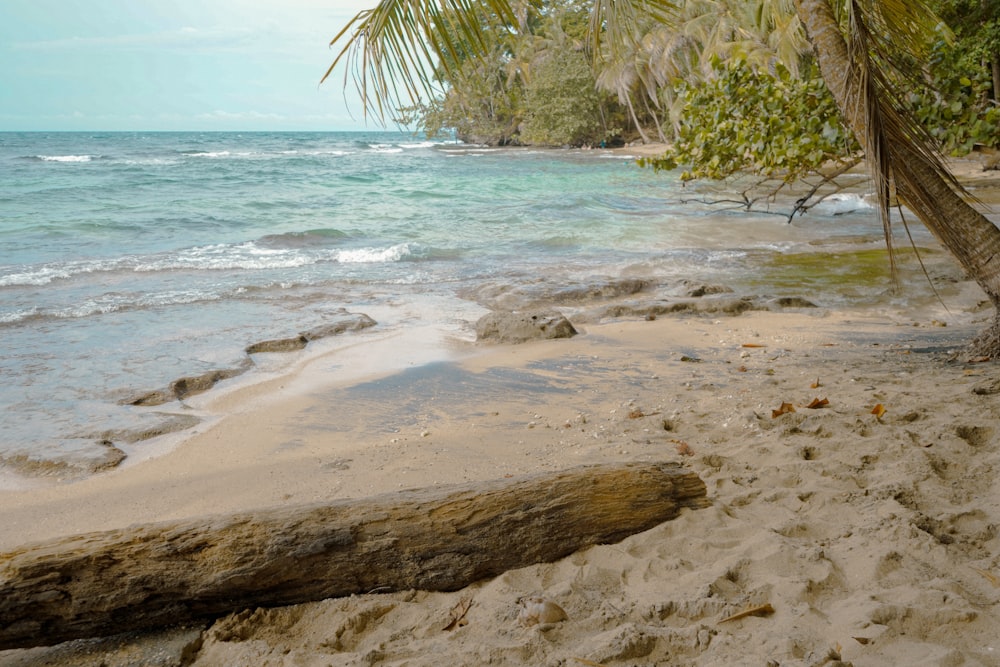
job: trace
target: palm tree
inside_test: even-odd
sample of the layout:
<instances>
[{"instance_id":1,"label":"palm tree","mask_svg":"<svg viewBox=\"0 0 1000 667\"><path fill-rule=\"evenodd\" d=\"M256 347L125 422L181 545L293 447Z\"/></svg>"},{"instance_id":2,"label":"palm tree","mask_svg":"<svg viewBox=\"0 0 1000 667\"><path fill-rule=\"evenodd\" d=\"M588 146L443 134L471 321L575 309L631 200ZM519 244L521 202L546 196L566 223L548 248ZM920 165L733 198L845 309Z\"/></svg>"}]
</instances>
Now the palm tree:
<instances>
[{"instance_id":1,"label":"palm tree","mask_svg":"<svg viewBox=\"0 0 1000 667\"><path fill-rule=\"evenodd\" d=\"M875 181L883 221L887 225L889 201L892 188L986 293L996 310L1000 305L1000 230L968 201L969 197L946 168L930 139L896 102L898 95L881 64L896 62L894 54L920 52L922 30L934 25L932 13L919 0L868 2L863 7L860 0L850 0L848 7L849 28L846 39L829 0L797 0L797 11L812 41L823 78L849 126L862 146ZM1000 317L995 309L993 324L973 342L974 351L992 357L1000 356ZM882 35L893 35L891 42Z\"/></svg>"},{"instance_id":2,"label":"palm tree","mask_svg":"<svg viewBox=\"0 0 1000 667\"><path fill-rule=\"evenodd\" d=\"M946 168L931 139L902 108L896 81L912 72L913 55L917 62L938 21L922 0L795 0L795 14L804 26L822 74L843 115L864 150L874 180L880 213L890 248L889 207L893 193L910 208L985 292L996 309L1000 308L1000 230L972 205L966 192ZM354 80L368 109L380 115L386 105L401 106L401 100L433 94L433 61L444 62L454 49L448 38L458 31L469 44L485 43L474 15L484 8L514 25L516 20L509 0L382 0L376 8L359 13L330 43L345 43L324 78L343 60ZM593 54L610 53L612 58L628 50L629 38L637 32L637 27L650 19L671 25L674 6L667 0L595 0L590 22ZM996 310L992 325L972 342L976 353L1000 357L1000 310ZM445 27L442 22L444 16L454 16ZM601 50L602 39L610 48ZM837 8L845 20L838 20Z\"/></svg>"}]
</instances>

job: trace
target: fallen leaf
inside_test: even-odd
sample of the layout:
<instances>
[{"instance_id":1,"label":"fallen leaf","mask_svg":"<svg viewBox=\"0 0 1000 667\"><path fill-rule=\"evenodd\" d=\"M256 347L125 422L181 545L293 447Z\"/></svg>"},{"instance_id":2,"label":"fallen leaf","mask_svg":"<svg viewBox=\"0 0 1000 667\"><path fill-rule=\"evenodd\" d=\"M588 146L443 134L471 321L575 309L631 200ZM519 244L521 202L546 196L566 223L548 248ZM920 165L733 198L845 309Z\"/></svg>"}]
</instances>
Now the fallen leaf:
<instances>
[{"instance_id":1,"label":"fallen leaf","mask_svg":"<svg viewBox=\"0 0 1000 667\"><path fill-rule=\"evenodd\" d=\"M765 603L765 604L752 607L746 609L721 620L717 623L723 623L740 619L751 616L766 616L774 613L774 609L770 603Z\"/></svg>"},{"instance_id":2,"label":"fallen leaf","mask_svg":"<svg viewBox=\"0 0 1000 667\"><path fill-rule=\"evenodd\" d=\"M822 386L818 377L810 386L810 387L814 389L819 388Z\"/></svg>"},{"instance_id":3,"label":"fallen leaf","mask_svg":"<svg viewBox=\"0 0 1000 667\"><path fill-rule=\"evenodd\" d=\"M874 406L871 412L871 414L875 415L877 419L880 419L886 414L887 410L883 404L879 403Z\"/></svg>"},{"instance_id":4,"label":"fallen leaf","mask_svg":"<svg viewBox=\"0 0 1000 667\"><path fill-rule=\"evenodd\" d=\"M632 409L628 414L628 419L638 419L644 417L645 415L641 409Z\"/></svg>"},{"instance_id":5,"label":"fallen leaf","mask_svg":"<svg viewBox=\"0 0 1000 667\"><path fill-rule=\"evenodd\" d=\"M750 343L741 344L743 348L762 348L766 347L766 345L760 344Z\"/></svg>"},{"instance_id":6,"label":"fallen leaf","mask_svg":"<svg viewBox=\"0 0 1000 667\"><path fill-rule=\"evenodd\" d=\"M816 409L828 406L829 402L827 398L821 399L817 397L812 400L805 408L812 409Z\"/></svg>"},{"instance_id":7,"label":"fallen leaf","mask_svg":"<svg viewBox=\"0 0 1000 667\"><path fill-rule=\"evenodd\" d=\"M694 452L688 443L684 441L676 439L672 439L671 442L675 444L675 447L678 454L686 456L693 456Z\"/></svg>"},{"instance_id":8,"label":"fallen leaf","mask_svg":"<svg viewBox=\"0 0 1000 667\"><path fill-rule=\"evenodd\" d=\"M450 631L459 627L463 627L468 624L466 615L471 607L473 602L472 598L463 598L450 610L450 621L443 629L443 631Z\"/></svg>"},{"instance_id":9,"label":"fallen leaf","mask_svg":"<svg viewBox=\"0 0 1000 667\"><path fill-rule=\"evenodd\" d=\"M746 366L741 365L737 370L739 372L744 373L748 370Z\"/></svg>"},{"instance_id":10,"label":"fallen leaf","mask_svg":"<svg viewBox=\"0 0 1000 667\"><path fill-rule=\"evenodd\" d=\"M683 355L680 359L681 362L700 363L701 359L687 355Z\"/></svg>"},{"instance_id":11,"label":"fallen leaf","mask_svg":"<svg viewBox=\"0 0 1000 667\"><path fill-rule=\"evenodd\" d=\"M1000 587L1000 578L988 571L977 568L971 568L985 578L995 587Z\"/></svg>"},{"instance_id":12,"label":"fallen leaf","mask_svg":"<svg viewBox=\"0 0 1000 667\"><path fill-rule=\"evenodd\" d=\"M864 637L854 637L852 638L860 644L865 645L866 645L870 643L870 638Z\"/></svg>"},{"instance_id":13,"label":"fallen leaf","mask_svg":"<svg viewBox=\"0 0 1000 667\"><path fill-rule=\"evenodd\" d=\"M795 409L793 404L785 402L783 402L779 408L772 411L772 418L776 418L787 413L794 413Z\"/></svg>"},{"instance_id":14,"label":"fallen leaf","mask_svg":"<svg viewBox=\"0 0 1000 667\"><path fill-rule=\"evenodd\" d=\"M590 667L606 667L603 663L596 662L586 659L573 656L571 659L579 662Z\"/></svg>"}]
</instances>

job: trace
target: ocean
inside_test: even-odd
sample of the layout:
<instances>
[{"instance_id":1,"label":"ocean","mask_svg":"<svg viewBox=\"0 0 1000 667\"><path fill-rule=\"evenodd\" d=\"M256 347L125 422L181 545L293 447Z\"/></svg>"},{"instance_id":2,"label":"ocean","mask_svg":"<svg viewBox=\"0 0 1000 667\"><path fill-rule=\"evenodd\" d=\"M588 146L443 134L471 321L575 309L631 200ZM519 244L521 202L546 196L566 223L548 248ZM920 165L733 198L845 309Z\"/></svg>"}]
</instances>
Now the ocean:
<instances>
[{"instance_id":1,"label":"ocean","mask_svg":"<svg viewBox=\"0 0 1000 667\"><path fill-rule=\"evenodd\" d=\"M745 212L712 189L680 183L676 174L641 169L627 151L492 149L395 133L0 133L0 469L12 475L62 476L101 468L111 451L129 451L185 410L181 404L132 405L136 396L220 369L246 369L241 382L257 373L281 373L284 355L263 355L248 366L248 344L292 337L349 313L367 313L378 325L335 337L354 345L370 337L399 334L402 360L419 338L404 335L413 330L473 340L475 321L499 295L551 293L631 277L665 288L684 283L722 284L740 294L801 295L831 307L880 299L886 287L884 274L871 275L869 254L880 248L881 230L861 195L839 195L790 222L781 215ZM791 209L790 198L773 201L775 211ZM845 250L858 260L829 261Z\"/></svg>"}]
</instances>

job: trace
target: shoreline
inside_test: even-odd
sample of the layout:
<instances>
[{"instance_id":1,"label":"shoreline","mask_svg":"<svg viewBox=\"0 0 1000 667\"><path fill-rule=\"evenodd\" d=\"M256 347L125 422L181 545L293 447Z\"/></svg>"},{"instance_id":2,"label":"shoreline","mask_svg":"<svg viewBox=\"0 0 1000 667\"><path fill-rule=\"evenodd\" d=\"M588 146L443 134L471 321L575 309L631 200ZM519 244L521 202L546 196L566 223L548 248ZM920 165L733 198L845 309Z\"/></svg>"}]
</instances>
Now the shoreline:
<instances>
[{"instance_id":1,"label":"shoreline","mask_svg":"<svg viewBox=\"0 0 1000 667\"><path fill-rule=\"evenodd\" d=\"M616 545L593 547L551 564L530 566L454 593L401 593L355 596L224 618L204 633L196 666L264 661L281 666L325 659L365 665L363 656L377 650L386 664L430 665L444 659L460 664L553 664L576 656L602 664L724 665L777 659L783 664L810 665L835 647L857 667L891 664L900 656L959 656L976 665L1000 630L1000 591L987 578L1000 573L1000 491L989 471L1000 467L1000 404L973 389L997 381L995 366L952 359L977 326L945 326L917 319L806 309L722 317L689 315L588 324L577 338L501 347L468 346L466 356L345 383L319 381L308 365L279 395L251 387L222 399L231 414L158 459L76 483L23 494L0 493L0 549L70 532L378 494L569 468L590 462L675 461L697 473L707 484L711 508L684 512L679 518ZM107 664L170 644L155 633L121 641L0 653L0 666L43 664L44 655L79 656L97 646ZM541 594L565 608L570 621L542 631L518 626L516 598ZM375 607L386 609L338 651L318 644L330 631ZM437 621L464 597L475 600L468 627L442 635ZM751 604L772 604L774 616L721 625L716 621ZM772 414L787 401L796 411ZM829 404L809 409L817 397Z\"/></svg>"},{"instance_id":2,"label":"shoreline","mask_svg":"<svg viewBox=\"0 0 1000 667\"><path fill-rule=\"evenodd\" d=\"M190 405L205 421L189 431L165 436L145 453L140 443L134 460L112 471L68 482L0 491L0 550L60 535L197 515L210 508L213 513L285 504L359 497L402 489L483 479L561 466L563 462L549 453L560 448L543 437L605 412L626 411L627 397L597 399L597 384L614 383L615 368L629 375L630 357L640 364L675 356L699 360L675 366L667 377L686 386L688 369L697 377L704 356L731 354L739 331L749 347L761 336L792 341L778 330L793 329L798 344L826 345L821 337L851 338L853 322L866 322L859 331L904 342L921 337L959 341L975 332L975 326L941 328L935 320L916 327L886 318L809 309L796 312L751 312L733 316L678 315L647 322L635 319L581 325L582 334L572 339L492 347L454 338L426 348L422 361L400 351L393 333L375 341L360 339L309 356L281 375L245 382L190 398ZM628 447L605 450L606 433L581 426L582 438L575 438L569 462L604 462L629 452ZM475 443L494 440L508 429L520 437L493 453ZM580 368L580 374L558 380L560 364ZM735 356L716 369L731 381ZM421 467L391 461L397 455L419 461ZM541 419L542 406L566 413ZM651 383L662 381L664 372L650 372ZM658 353L655 338L671 341ZM580 382L580 390L567 389L565 382ZM850 339L838 353L859 345ZM603 445L588 448L587 438L593 438ZM487 405L518 405L488 411ZM350 479L336 473L351 470ZM446 469L457 462L465 467Z\"/></svg>"},{"instance_id":3,"label":"shoreline","mask_svg":"<svg viewBox=\"0 0 1000 667\"><path fill-rule=\"evenodd\" d=\"M941 308L792 308L727 315L714 312L597 320L582 318L576 338L503 346L474 344L456 330L424 329L336 339L297 360L280 376L238 380L189 400L191 409L210 417L192 431L168 436L157 454L78 481L0 492L0 552L10 552L37 540L139 524L353 498L609 462L676 461L703 478L712 504L616 544L592 547L558 561L512 571L454 593L405 592L358 596L235 614L202 627L19 651L0 651L0 666L178 664L186 651L194 665L241 664L490 664L722 665L746 664L818 665L831 655L860 667L890 664L995 665L1000 661L1000 470L1000 373L994 363L970 363L961 350L985 321L975 285L957 284L947 302L948 317ZM542 595L564 607L570 619L546 628L520 626L517 599ZM442 633L449 608L473 599L466 627ZM769 604L775 610L768 617L721 620L749 606ZM419 355L398 342L409 335L423 341ZM994 193L992 172L977 181Z\"/></svg>"}]
</instances>

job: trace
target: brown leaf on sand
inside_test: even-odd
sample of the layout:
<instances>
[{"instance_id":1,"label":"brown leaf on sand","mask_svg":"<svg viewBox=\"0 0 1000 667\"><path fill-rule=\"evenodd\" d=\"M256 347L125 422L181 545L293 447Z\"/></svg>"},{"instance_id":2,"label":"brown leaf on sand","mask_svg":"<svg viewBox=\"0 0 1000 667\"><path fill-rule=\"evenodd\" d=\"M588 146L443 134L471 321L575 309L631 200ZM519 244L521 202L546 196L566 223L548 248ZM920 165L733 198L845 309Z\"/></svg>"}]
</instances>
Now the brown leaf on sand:
<instances>
[{"instance_id":1,"label":"brown leaf on sand","mask_svg":"<svg viewBox=\"0 0 1000 667\"><path fill-rule=\"evenodd\" d=\"M743 349L744 348L762 348L766 347L766 345L760 344L748 343L742 344Z\"/></svg>"},{"instance_id":2,"label":"brown leaf on sand","mask_svg":"<svg viewBox=\"0 0 1000 667\"><path fill-rule=\"evenodd\" d=\"M571 659L578 662L591 667L605 667L604 663L601 663L578 657L573 656Z\"/></svg>"},{"instance_id":3,"label":"brown leaf on sand","mask_svg":"<svg viewBox=\"0 0 1000 667\"><path fill-rule=\"evenodd\" d=\"M860 644L865 645L866 645L870 643L871 639L866 637L857 636L852 638Z\"/></svg>"},{"instance_id":4,"label":"brown leaf on sand","mask_svg":"<svg viewBox=\"0 0 1000 667\"><path fill-rule=\"evenodd\" d=\"M772 418L776 418L787 413L794 413L795 409L793 404L787 402L783 402L779 408L772 411Z\"/></svg>"},{"instance_id":5,"label":"brown leaf on sand","mask_svg":"<svg viewBox=\"0 0 1000 667\"><path fill-rule=\"evenodd\" d=\"M995 587L1000 588L1000 578L989 571L973 567L972 569L979 574L985 578Z\"/></svg>"},{"instance_id":6,"label":"brown leaf on sand","mask_svg":"<svg viewBox=\"0 0 1000 667\"><path fill-rule=\"evenodd\" d=\"M466 615L471 607L473 602L472 598L463 598L450 610L450 621L443 629L443 631L450 631L468 624L468 620L466 619Z\"/></svg>"},{"instance_id":7,"label":"brown leaf on sand","mask_svg":"<svg viewBox=\"0 0 1000 667\"><path fill-rule=\"evenodd\" d=\"M822 386L820 382L820 380L817 376L817 378L810 386L810 388L814 389L819 388Z\"/></svg>"},{"instance_id":8,"label":"brown leaf on sand","mask_svg":"<svg viewBox=\"0 0 1000 667\"><path fill-rule=\"evenodd\" d=\"M675 444L675 448L678 454L686 456L694 456L694 451L687 442L681 440L675 439L671 439L671 442Z\"/></svg>"},{"instance_id":9,"label":"brown leaf on sand","mask_svg":"<svg viewBox=\"0 0 1000 667\"><path fill-rule=\"evenodd\" d=\"M761 605L750 607L742 611L720 620L718 623L723 623L737 620L751 616L767 616L771 614L775 611L770 603L766 603Z\"/></svg>"},{"instance_id":10,"label":"brown leaf on sand","mask_svg":"<svg viewBox=\"0 0 1000 667\"><path fill-rule=\"evenodd\" d=\"M871 414L875 415L877 419L880 419L886 414L887 410L883 404L879 403L874 406L871 412Z\"/></svg>"},{"instance_id":11,"label":"brown leaf on sand","mask_svg":"<svg viewBox=\"0 0 1000 667\"><path fill-rule=\"evenodd\" d=\"M640 409L636 408L629 411L628 416L629 419L638 419L646 416L644 412Z\"/></svg>"},{"instance_id":12,"label":"brown leaf on sand","mask_svg":"<svg viewBox=\"0 0 1000 667\"><path fill-rule=\"evenodd\" d=\"M829 405L829 402L827 398L821 399L817 397L812 400L805 408L812 409L817 409L825 407Z\"/></svg>"}]
</instances>

